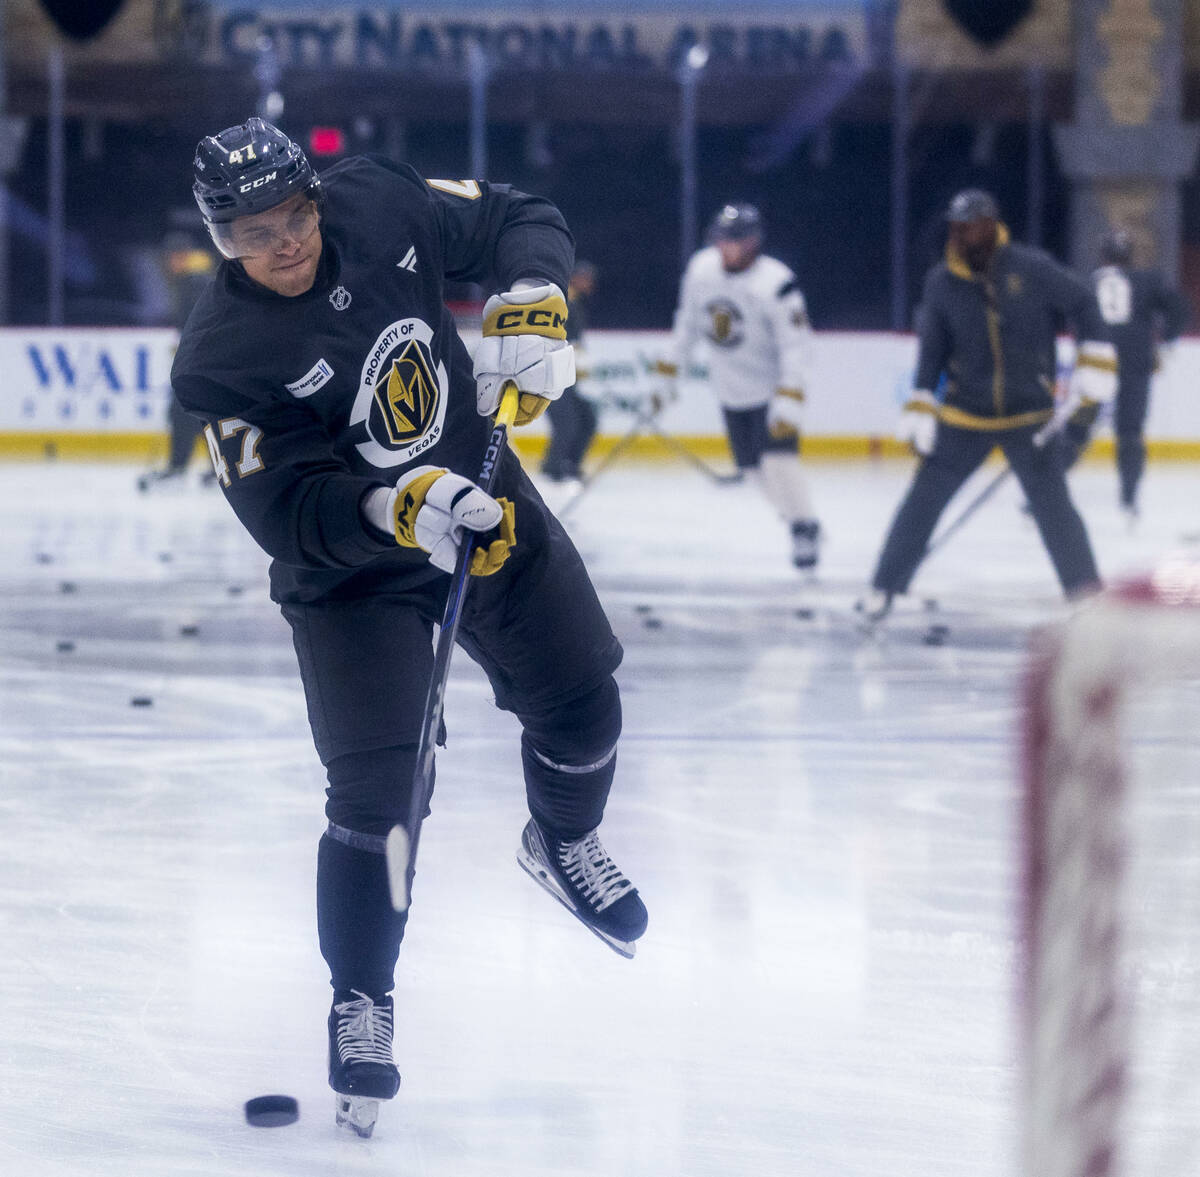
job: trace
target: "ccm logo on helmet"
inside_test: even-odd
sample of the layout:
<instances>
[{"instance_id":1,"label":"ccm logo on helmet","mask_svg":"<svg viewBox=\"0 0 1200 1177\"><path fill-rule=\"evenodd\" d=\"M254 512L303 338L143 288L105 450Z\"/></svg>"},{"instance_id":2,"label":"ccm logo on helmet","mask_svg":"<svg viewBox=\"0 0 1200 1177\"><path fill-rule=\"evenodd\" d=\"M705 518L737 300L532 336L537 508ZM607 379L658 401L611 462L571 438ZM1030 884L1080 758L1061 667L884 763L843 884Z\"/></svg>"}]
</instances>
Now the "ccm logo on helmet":
<instances>
[{"instance_id":1,"label":"ccm logo on helmet","mask_svg":"<svg viewBox=\"0 0 1200 1177\"><path fill-rule=\"evenodd\" d=\"M255 189L276 179L277 175L277 171L273 171L251 182L239 186L238 192L243 193Z\"/></svg>"}]
</instances>

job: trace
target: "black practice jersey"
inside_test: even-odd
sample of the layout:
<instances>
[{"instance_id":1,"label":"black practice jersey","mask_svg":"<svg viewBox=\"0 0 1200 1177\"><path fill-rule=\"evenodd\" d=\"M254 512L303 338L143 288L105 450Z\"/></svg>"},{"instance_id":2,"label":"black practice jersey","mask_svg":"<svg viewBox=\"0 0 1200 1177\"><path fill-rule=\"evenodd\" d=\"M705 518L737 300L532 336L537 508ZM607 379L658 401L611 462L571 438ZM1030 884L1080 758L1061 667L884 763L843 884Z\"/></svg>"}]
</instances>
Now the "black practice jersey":
<instances>
[{"instance_id":1,"label":"black practice jersey","mask_svg":"<svg viewBox=\"0 0 1200 1177\"><path fill-rule=\"evenodd\" d=\"M205 434L224 493L253 538L272 558L272 596L279 601L307 601L379 591L399 591L439 575L420 550L400 547L362 520L358 505L369 490L394 483L405 468L423 464L441 465L472 479L478 475L491 424L477 413L472 365L442 296L445 281L484 282L505 290L522 277L549 279L565 289L573 258L573 242L560 214L549 202L497 184L422 179L412 168L370 157L352 157L323 173L322 258L314 288L299 297L283 297L250 281L238 263L224 262L182 331L171 380L182 406L205 422ZM497 493L504 493L506 477L520 477L515 463L504 464Z\"/></svg>"},{"instance_id":2,"label":"black practice jersey","mask_svg":"<svg viewBox=\"0 0 1200 1177\"><path fill-rule=\"evenodd\" d=\"M1081 341L1106 339L1095 298L1085 281L1037 248L1008 243L1006 230L985 274L976 274L948 247L945 261L931 269L926 279L920 314L920 342L915 387L934 391L945 373L947 409L957 410L956 422L975 428L1009 428L1028 423L1028 413L1050 415L1056 371L1056 333L1065 318Z\"/></svg>"},{"instance_id":3,"label":"black practice jersey","mask_svg":"<svg viewBox=\"0 0 1200 1177\"><path fill-rule=\"evenodd\" d=\"M1154 368L1159 337L1166 343L1175 340L1186 326L1189 311L1183 296L1170 287L1162 273L1152 269L1134 269L1117 266L1104 266L1094 272L1092 278L1102 316L1108 331L1108 337L1117 349L1120 376L1146 379Z\"/></svg>"}]
</instances>

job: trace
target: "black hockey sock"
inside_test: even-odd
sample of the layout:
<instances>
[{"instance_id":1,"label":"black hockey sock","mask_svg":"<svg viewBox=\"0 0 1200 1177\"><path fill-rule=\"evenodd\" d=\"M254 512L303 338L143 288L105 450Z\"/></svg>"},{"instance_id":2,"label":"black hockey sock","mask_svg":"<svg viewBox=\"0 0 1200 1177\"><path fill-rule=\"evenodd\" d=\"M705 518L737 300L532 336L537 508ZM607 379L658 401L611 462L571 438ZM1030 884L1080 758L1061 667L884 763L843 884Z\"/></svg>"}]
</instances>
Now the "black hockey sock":
<instances>
[{"instance_id":1,"label":"black hockey sock","mask_svg":"<svg viewBox=\"0 0 1200 1177\"><path fill-rule=\"evenodd\" d=\"M580 837L598 826L602 818L616 768L616 748L621 726L620 696L615 681L610 677L591 692L540 717L523 716L522 755L530 812L544 828L567 840Z\"/></svg>"},{"instance_id":2,"label":"black hockey sock","mask_svg":"<svg viewBox=\"0 0 1200 1177\"><path fill-rule=\"evenodd\" d=\"M329 966L334 990L355 990L377 997L390 992L394 984L394 970L408 915L392 909L382 838L370 838L332 825L319 842L317 885L318 928L321 953ZM373 845L371 850L347 843L356 840Z\"/></svg>"}]
</instances>

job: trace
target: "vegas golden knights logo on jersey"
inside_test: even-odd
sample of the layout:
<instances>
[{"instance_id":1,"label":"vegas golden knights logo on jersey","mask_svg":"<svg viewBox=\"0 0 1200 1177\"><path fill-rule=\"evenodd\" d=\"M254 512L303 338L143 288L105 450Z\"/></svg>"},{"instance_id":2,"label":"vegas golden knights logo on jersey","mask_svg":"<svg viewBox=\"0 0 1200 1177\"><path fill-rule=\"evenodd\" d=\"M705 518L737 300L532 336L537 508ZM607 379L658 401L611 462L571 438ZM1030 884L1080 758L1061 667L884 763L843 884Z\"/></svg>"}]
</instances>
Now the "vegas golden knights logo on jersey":
<instances>
[{"instance_id":1,"label":"vegas golden knights logo on jersey","mask_svg":"<svg viewBox=\"0 0 1200 1177\"><path fill-rule=\"evenodd\" d=\"M410 340L375 386L375 398L381 414L383 428L389 441L396 446L405 445L422 436L433 419L439 396L437 382L425 351L416 339Z\"/></svg>"},{"instance_id":2,"label":"vegas golden knights logo on jersey","mask_svg":"<svg viewBox=\"0 0 1200 1177\"><path fill-rule=\"evenodd\" d=\"M436 359L433 349L434 330L421 319L411 318L395 321L384 328L366 355L349 424L362 428L366 437L354 446L364 459L382 470L408 463L434 446L442 438L449 388L447 367Z\"/></svg>"},{"instance_id":3,"label":"vegas golden knights logo on jersey","mask_svg":"<svg viewBox=\"0 0 1200 1177\"><path fill-rule=\"evenodd\" d=\"M734 347L743 340L742 322L743 318L742 312L734 303L720 299L715 299L704 306L708 316L708 337L712 343L720 347Z\"/></svg>"}]
</instances>

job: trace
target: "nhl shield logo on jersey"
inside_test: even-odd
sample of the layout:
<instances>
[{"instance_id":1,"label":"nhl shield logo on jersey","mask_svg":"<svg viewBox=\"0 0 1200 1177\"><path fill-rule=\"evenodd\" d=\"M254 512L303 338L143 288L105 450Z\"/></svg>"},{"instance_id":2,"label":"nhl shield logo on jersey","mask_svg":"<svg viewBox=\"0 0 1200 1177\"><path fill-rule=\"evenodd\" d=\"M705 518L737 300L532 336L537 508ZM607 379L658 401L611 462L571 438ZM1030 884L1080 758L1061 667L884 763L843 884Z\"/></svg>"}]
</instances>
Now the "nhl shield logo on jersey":
<instances>
[{"instance_id":1,"label":"nhl shield logo on jersey","mask_svg":"<svg viewBox=\"0 0 1200 1177\"><path fill-rule=\"evenodd\" d=\"M432 348L433 330L423 320L409 319L390 324L379 336L364 362L360 384L350 419L351 425L363 425L369 439L355 445L358 451L370 464L383 468L401 465L430 448L441 438L446 410L448 379L445 365L434 360Z\"/></svg>"},{"instance_id":2,"label":"nhl shield logo on jersey","mask_svg":"<svg viewBox=\"0 0 1200 1177\"><path fill-rule=\"evenodd\" d=\"M720 347L733 347L742 342L744 335L742 327L743 315L740 309L732 302L722 299L715 299L705 306L709 322L707 335L711 342Z\"/></svg>"}]
</instances>

